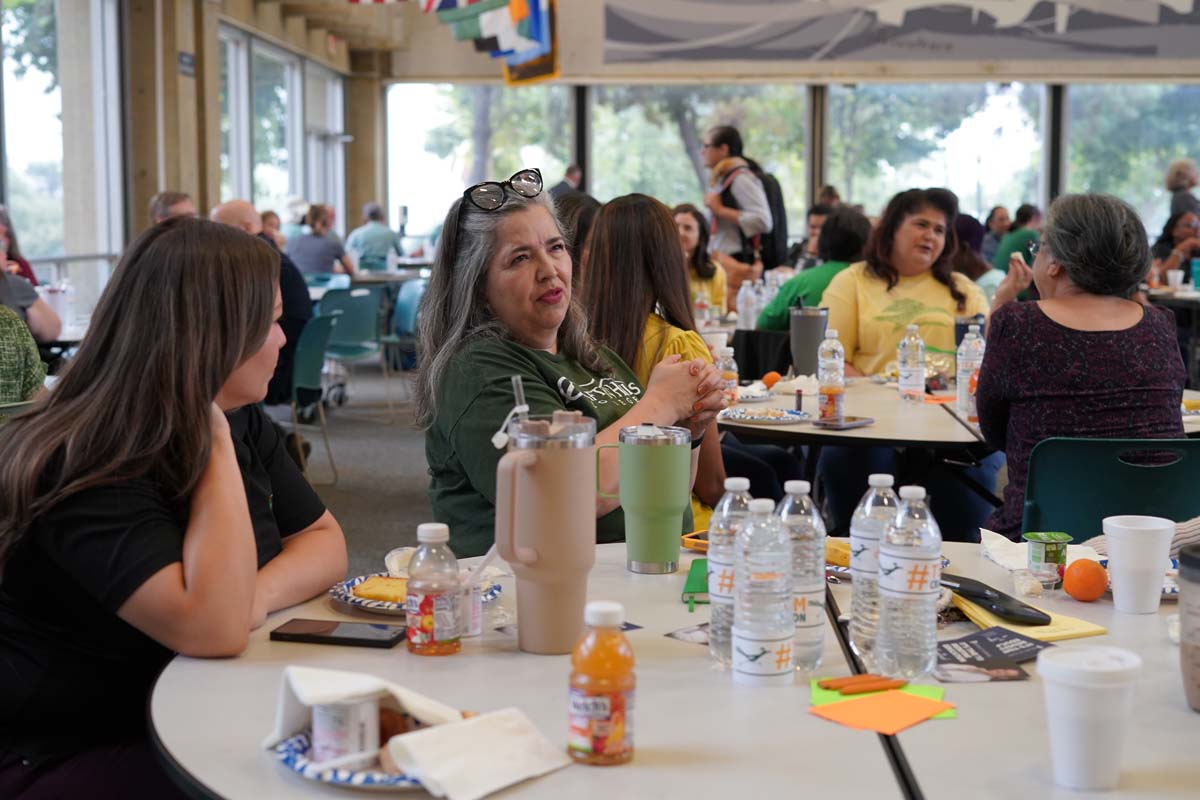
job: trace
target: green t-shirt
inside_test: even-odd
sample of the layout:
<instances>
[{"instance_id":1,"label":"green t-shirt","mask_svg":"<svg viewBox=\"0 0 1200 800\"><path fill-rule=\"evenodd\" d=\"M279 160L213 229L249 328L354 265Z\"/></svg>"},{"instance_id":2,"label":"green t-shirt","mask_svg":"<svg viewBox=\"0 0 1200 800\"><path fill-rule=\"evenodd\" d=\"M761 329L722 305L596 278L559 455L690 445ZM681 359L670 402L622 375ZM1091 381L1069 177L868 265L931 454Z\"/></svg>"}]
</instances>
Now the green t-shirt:
<instances>
[{"instance_id":1,"label":"green t-shirt","mask_svg":"<svg viewBox=\"0 0 1200 800\"><path fill-rule=\"evenodd\" d=\"M460 557L483 555L494 541L496 468L503 451L497 450L490 441L514 405L510 376L521 375L531 415L550 415L556 410L577 410L596 420L597 433L625 415L643 396L643 388L627 365L609 349L599 351L612 373L597 376L572 359L523 346L508 340L489 338L471 341L454 360L437 394L437 414L433 425L426 432L426 455L431 476L430 495L435 519L450 526L452 550ZM619 508L597 519L597 541L603 543L624 541L624 514ZM684 523L690 531L690 513Z\"/></svg>"},{"instance_id":2,"label":"green t-shirt","mask_svg":"<svg viewBox=\"0 0 1200 800\"><path fill-rule=\"evenodd\" d=\"M820 305L824 292L834 277L848 266L848 262L836 261L828 261L816 267L800 272L780 287L776 295L760 314L757 321L757 329L784 331L790 330L790 309L796 305L797 298L801 298L803 306L815 307Z\"/></svg>"},{"instance_id":3,"label":"green t-shirt","mask_svg":"<svg viewBox=\"0 0 1200 800\"><path fill-rule=\"evenodd\" d=\"M1029 228L1022 228L1004 235L998 246L992 262L993 267L1007 274L1010 255L1015 252L1020 253L1027 264L1032 265L1032 261L1028 251L1029 243L1039 240L1039 233Z\"/></svg>"}]
</instances>

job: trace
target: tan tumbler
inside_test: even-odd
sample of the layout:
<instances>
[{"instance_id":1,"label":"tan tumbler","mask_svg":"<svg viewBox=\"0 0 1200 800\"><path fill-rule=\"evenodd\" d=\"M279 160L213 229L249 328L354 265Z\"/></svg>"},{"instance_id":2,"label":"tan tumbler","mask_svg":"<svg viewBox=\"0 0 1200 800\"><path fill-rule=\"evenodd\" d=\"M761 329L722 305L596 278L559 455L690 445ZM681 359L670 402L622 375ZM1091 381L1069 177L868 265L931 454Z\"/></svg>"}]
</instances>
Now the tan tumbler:
<instances>
[{"instance_id":1,"label":"tan tumbler","mask_svg":"<svg viewBox=\"0 0 1200 800\"><path fill-rule=\"evenodd\" d=\"M516 579L519 648L525 652L554 655L570 653L583 631L583 614L587 593L587 578L595 559L596 513L596 467L594 451L595 421L576 414L558 414L555 418L537 417L511 421L508 430L508 450L497 466L495 538L499 555L511 565Z\"/></svg>"}]
</instances>

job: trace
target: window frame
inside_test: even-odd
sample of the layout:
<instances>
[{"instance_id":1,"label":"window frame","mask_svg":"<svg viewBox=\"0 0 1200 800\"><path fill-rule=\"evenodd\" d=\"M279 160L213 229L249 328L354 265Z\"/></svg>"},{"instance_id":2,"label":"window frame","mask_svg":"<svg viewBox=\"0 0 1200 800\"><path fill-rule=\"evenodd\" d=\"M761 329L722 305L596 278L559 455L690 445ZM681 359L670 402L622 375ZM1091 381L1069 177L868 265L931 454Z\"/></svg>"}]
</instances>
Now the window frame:
<instances>
[{"instance_id":1,"label":"window frame","mask_svg":"<svg viewBox=\"0 0 1200 800\"><path fill-rule=\"evenodd\" d=\"M284 85L287 96L285 114L285 146L288 153L288 186L285 196L293 196L301 194L305 185L306 156L304 142L304 65L307 60L296 54L253 36L248 36L249 42L247 57L248 61L245 84L247 116L243 127L249 159L249 171L247 178L249 189L247 196L257 205L258 200L254 197L253 172L256 163L251 125L254 115L253 103L254 59L257 55L284 65Z\"/></svg>"},{"instance_id":2,"label":"window frame","mask_svg":"<svg viewBox=\"0 0 1200 800\"><path fill-rule=\"evenodd\" d=\"M241 30L222 24L218 30L219 43L227 45L227 65L230 138L229 166L232 197L221 197L221 201L237 198L250 198L252 191L252 166L250 121L252 117L250 82L250 36Z\"/></svg>"}]
</instances>

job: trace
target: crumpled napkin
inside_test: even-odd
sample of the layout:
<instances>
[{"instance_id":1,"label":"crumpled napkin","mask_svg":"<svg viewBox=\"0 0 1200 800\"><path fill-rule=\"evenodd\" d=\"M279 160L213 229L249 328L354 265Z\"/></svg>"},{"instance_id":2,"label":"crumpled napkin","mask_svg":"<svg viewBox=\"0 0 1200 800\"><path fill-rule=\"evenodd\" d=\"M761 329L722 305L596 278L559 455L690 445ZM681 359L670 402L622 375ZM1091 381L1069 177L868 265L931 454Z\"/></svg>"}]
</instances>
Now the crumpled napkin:
<instances>
[{"instance_id":1,"label":"crumpled napkin","mask_svg":"<svg viewBox=\"0 0 1200 800\"><path fill-rule=\"evenodd\" d=\"M564 750L550 742L518 708L507 708L454 723L425 729L394 737L386 745L391 760L406 774L416 778L434 797L448 797L452 800L476 800L510 785L557 770L571 763Z\"/></svg>"},{"instance_id":2,"label":"crumpled napkin","mask_svg":"<svg viewBox=\"0 0 1200 800\"><path fill-rule=\"evenodd\" d=\"M983 556L1011 572L1028 568L1028 542L1014 542L997 533L981 528L981 551ZM1100 557L1090 545L1067 545L1067 562L1069 563L1079 558L1086 558L1098 561Z\"/></svg>"},{"instance_id":3,"label":"crumpled napkin","mask_svg":"<svg viewBox=\"0 0 1200 800\"><path fill-rule=\"evenodd\" d=\"M771 391L776 394L790 395L794 395L797 389L802 390L805 396L815 396L819 388L819 382L815 375L807 375L803 376L799 376L789 380L781 380L775 383Z\"/></svg>"}]
</instances>

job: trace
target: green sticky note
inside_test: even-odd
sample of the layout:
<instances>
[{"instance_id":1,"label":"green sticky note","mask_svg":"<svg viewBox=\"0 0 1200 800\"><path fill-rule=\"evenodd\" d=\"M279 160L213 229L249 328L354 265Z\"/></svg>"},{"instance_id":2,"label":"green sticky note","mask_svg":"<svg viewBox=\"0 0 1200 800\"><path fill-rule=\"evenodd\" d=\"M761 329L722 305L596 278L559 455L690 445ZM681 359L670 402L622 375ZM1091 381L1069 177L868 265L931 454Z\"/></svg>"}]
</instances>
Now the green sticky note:
<instances>
[{"instance_id":1,"label":"green sticky note","mask_svg":"<svg viewBox=\"0 0 1200 800\"><path fill-rule=\"evenodd\" d=\"M819 706L868 696L879 692L871 692L848 696L841 695L838 691L822 689L818 685L818 681L827 678L815 678L810 681L811 693L811 705ZM942 701L944 694L944 688L939 686L909 684L899 691L937 701ZM930 719L952 719L957 717L956 709L949 709L934 716Z\"/></svg>"}]
</instances>

